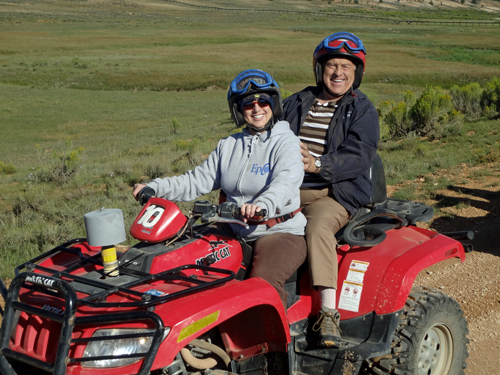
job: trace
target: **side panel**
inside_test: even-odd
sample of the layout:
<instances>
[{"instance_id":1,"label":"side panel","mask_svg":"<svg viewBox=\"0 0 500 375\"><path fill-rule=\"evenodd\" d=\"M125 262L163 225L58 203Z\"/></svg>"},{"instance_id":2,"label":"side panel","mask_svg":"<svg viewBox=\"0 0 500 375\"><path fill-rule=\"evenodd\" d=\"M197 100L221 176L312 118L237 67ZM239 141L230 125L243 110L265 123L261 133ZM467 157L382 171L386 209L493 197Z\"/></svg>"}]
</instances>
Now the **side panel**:
<instances>
[{"instance_id":1,"label":"side panel","mask_svg":"<svg viewBox=\"0 0 500 375\"><path fill-rule=\"evenodd\" d=\"M316 314L320 310L321 306L320 296L318 292L310 286L311 284L309 270L307 270L302 276L300 280L300 299L288 309L287 314L290 324L292 324L302 320L306 318Z\"/></svg>"},{"instance_id":2,"label":"side panel","mask_svg":"<svg viewBox=\"0 0 500 375\"><path fill-rule=\"evenodd\" d=\"M387 232L387 238L380 244L371 248L350 247L346 246L338 249L339 269L337 304L343 320L353 318L374 311L378 314L384 314L393 312L402 308L412 287L415 278L420 271L431 265L449 258L458 257L464 260L465 254L462 246L459 242L432 231L415 227L405 227L398 229L394 229Z\"/></svg>"}]
</instances>

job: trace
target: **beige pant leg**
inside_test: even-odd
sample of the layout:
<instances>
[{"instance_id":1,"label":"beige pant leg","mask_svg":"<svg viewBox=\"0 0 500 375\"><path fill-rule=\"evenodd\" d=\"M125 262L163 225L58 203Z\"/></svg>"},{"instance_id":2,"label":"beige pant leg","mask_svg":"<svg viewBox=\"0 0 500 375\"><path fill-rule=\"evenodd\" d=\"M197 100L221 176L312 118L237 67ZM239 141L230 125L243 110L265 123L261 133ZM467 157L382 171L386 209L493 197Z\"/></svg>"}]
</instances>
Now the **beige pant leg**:
<instances>
[{"instance_id":1,"label":"beige pant leg","mask_svg":"<svg viewBox=\"0 0 500 375\"><path fill-rule=\"evenodd\" d=\"M318 190L306 189L308 190L301 190L301 202L305 206L302 212L306 217L308 221L306 228L306 239L308 250L308 259L311 276L312 285L316 287L320 286L338 289L337 288L338 268L336 246L337 242L335 236L338 231L347 224L350 218L350 214L343 206L330 196L328 189Z\"/></svg>"}]
</instances>

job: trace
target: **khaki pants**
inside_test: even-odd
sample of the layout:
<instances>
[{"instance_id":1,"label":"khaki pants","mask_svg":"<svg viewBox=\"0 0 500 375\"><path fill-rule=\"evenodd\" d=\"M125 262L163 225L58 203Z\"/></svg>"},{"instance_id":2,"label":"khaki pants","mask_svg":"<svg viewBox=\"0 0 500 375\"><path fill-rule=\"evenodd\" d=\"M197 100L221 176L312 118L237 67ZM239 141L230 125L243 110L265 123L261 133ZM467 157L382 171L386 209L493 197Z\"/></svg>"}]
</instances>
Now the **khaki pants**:
<instances>
[{"instance_id":1,"label":"khaki pants","mask_svg":"<svg viewBox=\"0 0 500 375\"><path fill-rule=\"evenodd\" d=\"M338 268L336 247L337 243L335 235L339 230L347 224L350 218L349 212L339 203L333 198L333 194L331 188L327 188L319 190L305 188L300 190L301 196L301 206L304 207L302 212L306 217L308 221L306 228L306 239L308 251L308 258L312 285L316 287L320 286L333 288L337 289Z\"/></svg>"},{"instance_id":2,"label":"khaki pants","mask_svg":"<svg viewBox=\"0 0 500 375\"><path fill-rule=\"evenodd\" d=\"M284 288L284 283L298 268L305 261L307 254L306 242L303 236L294 235L289 233L273 233L275 234L266 235L256 240L253 244L253 255L252 268L250 273L250 277L260 277L267 281L277 290L286 311L287 307L287 298L288 294Z\"/></svg>"}]
</instances>

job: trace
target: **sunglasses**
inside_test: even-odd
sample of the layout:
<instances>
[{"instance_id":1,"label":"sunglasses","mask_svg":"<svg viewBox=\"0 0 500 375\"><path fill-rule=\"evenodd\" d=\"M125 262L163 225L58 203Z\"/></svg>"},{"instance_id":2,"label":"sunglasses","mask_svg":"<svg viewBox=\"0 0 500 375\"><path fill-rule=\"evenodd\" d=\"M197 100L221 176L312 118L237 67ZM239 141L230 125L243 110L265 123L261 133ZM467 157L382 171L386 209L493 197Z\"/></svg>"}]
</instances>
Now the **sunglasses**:
<instances>
[{"instance_id":1,"label":"sunglasses","mask_svg":"<svg viewBox=\"0 0 500 375\"><path fill-rule=\"evenodd\" d=\"M265 108L270 106L270 103L266 101L255 101L257 102L252 102L247 104L243 106L243 110L251 110L257 105L261 108Z\"/></svg>"}]
</instances>

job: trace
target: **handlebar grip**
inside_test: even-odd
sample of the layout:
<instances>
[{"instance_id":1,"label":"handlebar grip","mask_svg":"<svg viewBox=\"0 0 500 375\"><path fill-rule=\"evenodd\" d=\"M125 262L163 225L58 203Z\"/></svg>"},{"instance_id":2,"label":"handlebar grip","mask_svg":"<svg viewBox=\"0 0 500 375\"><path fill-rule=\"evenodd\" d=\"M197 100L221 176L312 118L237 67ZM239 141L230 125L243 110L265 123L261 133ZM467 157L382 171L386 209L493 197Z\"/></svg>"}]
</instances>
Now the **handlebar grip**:
<instances>
[{"instance_id":1,"label":"handlebar grip","mask_svg":"<svg viewBox=\"0 0 500 375\"><path fill-rule=\"evenodd\" d=\"M255 214L252 218L252 219L259 220L267 216L267 210L265 209L261 209L260 211L255 213Z\"/></svg>"},{"instance_id":2,"label":"handlebar grip","mask_svg":"<svg viewBox=\"0 0 500 375\"><path fill-rule=\"evenodd\" d=\"M141 205L142 205L146 204L149 200L150 198L154 197L156 193L155 194L155 190L150 187L147 186L145 187L139 191L138 196L138 200Z\"/></svg>"}]
</instances>

